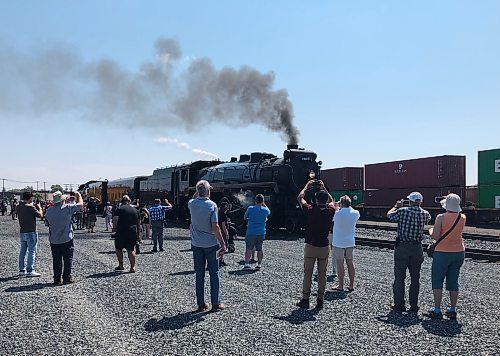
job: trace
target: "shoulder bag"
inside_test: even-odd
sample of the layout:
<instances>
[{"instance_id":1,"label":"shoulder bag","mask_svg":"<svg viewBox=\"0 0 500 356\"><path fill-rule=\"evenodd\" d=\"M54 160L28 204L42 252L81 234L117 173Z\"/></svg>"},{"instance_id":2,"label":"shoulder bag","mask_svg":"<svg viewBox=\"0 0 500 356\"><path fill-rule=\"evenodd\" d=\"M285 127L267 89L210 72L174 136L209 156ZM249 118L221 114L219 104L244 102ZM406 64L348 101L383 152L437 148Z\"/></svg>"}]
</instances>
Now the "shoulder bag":
<instances>
[{"instance_id":1,"label":"shoulder bag","mask_svg":"<svg viewBox=\"0 0 500 356\"><path fill-rule=\"evenodd\" d=\"M430 244L429 245L427 248L427 255L432 258L433 256L434 251L437 245L452 232L458 223L461 217L461 213L459 211L457 218L454 223L452 227L435 242Z\"/></svg>"}]
</instances>

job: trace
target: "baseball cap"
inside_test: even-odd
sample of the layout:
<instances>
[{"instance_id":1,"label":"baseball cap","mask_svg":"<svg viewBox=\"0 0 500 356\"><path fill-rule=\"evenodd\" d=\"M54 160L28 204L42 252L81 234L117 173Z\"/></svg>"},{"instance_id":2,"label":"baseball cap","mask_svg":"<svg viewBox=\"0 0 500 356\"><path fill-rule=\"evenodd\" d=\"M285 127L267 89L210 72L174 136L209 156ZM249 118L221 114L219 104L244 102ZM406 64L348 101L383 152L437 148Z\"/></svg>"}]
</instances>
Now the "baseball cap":
<instances>
[{"instance_id":1,"label":"baseball cap","mask_svg":"<svg viewBox=\"0 0 500 356\"><path fill-rule=\"evenodd\" d=\"M65 199L66 197L62 192L58 191L57 191L53 193L53 201L54 203L58 203Z\"/></svg>"},{"instance_id":2,"label":"baseball cap","mask_svg":"<svg viewBox=\"0 0 500 356\"><path fill-rule=\"evenodd\" d=\"M421 193L417 192L411 192L407 197L410 201L414 202L418 200L423 201L423 195Z\"/></svg>"}]
</instances>

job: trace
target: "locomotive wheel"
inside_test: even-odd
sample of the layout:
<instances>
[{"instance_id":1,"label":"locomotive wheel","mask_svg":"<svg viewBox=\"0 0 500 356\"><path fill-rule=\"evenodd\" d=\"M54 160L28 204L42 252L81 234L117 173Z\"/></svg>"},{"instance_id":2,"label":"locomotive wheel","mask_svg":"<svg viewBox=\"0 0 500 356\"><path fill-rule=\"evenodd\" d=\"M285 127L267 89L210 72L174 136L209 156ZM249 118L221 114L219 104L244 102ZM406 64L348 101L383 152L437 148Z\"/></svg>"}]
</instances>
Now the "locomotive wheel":
<instances>
[{"instance_id":1,"label":"locomotive wheel","mask_svg":"<svg viewBox=\"0 0 500 356\"><path fill-rule=\"evenodd\" d=\"M297 224L296 220L292 218L288 218L286 221L285 226L286 231L288 234L292 234L292 233L296 232L297 228Z\"/></svg>"}]
</instances>

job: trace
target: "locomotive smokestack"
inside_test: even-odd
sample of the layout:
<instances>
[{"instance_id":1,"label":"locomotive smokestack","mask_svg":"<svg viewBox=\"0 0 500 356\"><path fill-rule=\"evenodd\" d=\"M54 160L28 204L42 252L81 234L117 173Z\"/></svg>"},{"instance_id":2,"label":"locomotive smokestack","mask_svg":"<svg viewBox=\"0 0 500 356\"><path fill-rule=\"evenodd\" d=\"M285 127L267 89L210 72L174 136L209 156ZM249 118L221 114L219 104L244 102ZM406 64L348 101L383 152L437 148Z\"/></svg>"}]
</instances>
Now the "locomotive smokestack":
<instances>
[{"instance_id":1,"label":"locomotive smokestack","mask_svg":"<svg viewBox=\"0 0 500 356\"><path fill-rule=\"evenodd\" d=\"M298 144L288 144L287 147L288 150L293 149L298 149Z\"/></svg>"}]
</instances>

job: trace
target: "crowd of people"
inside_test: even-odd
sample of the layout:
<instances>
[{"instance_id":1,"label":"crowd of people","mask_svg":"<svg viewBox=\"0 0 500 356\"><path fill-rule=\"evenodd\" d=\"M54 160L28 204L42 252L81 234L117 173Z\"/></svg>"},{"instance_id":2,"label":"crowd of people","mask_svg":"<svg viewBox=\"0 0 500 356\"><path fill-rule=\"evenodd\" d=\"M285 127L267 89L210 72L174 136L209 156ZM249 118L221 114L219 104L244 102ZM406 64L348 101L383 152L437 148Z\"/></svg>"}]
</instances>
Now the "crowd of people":
<instances>
[{"instance_id":1,"label":"crowd of people","mask_svg":"<svg viewBox=\"0 0 500 356\"><path fill-rule=\"evenodd\" d=\"M352 208L350 196L344 195L336 203L321 181L310 180L303 188L297 198L306 219L302 290L302 296L297 305L301 308L310 309L311 289L315 265L317 269L318 288L315 309L323 308L327 284L328 262L332 258L332 275L338 279L331 289L335 292L353 292L355 288L355 274L354 253L357 222L360 216L359 212ZM40 205L33 202L33 193L24 192L21 203L16 207L20 228L19 274L33 277L40 276L35 267L38 236L36 229L36 219L43 217L49 229L49 239L53 260L54 285L72 283L73 237L74 228L81 228L80 218L87 223L88 232L93 234L97 217L97 200L91 199L85 204L79 192L67 196L59 192L53 193L53 204L44 213ZM196 185L196 191L188 205L191 216L190 232L196 281L195 288L198 312L224 310L225 306L221 301L220 284L220 267L226 266L224 255L235 248L227 211L228 203L222 203L220 208L210 198L212 188L208 181L200 180ZM431 277L434 301L434 307L425 315L434 319L442 319L445 314L450 320L457 317L456 309L458 298L460 268L465 260L465 250L462 234L465 224L465 215L461 214L460 197L455 194L449 194L440 202L446 212L437 216L429 235L434 241ZM426 226L431 219L429 212L422 208L423 196L418 191L408 195L409 206L404 206L404 199L400 200L387 212L387 217L398 225L394 254L393 311L406 312L405 283L408 269L410 275L409 298L409 312L419 312L420 272L424 257L422 246ZM136 254L139 250L138 246L144 238L152 238L153 247L152 252L164 251L163 235L166 212L173 207L167 200L156 199L151 207L132 200L126 194L118 205L105 204L103 214L106 230L114 230L114 242L118 265L114 271L125 271L123 250L127 250L131 273L136 272ZM259 194L255 196L255 204L248 207L244 215L247 222L243 271L260 270L263 266L263 249L266 233L266 221L273 212L266 206L264 196ZM445 279L450 296L450 305L443 314L441 308L443 284ZM205 270L209 273L211 307L205 300ZM306 201L305 195L316 186L313 201ZM257 254L256 266L252 269L251 258ZM348 284L345 288L345 266L347 266Z\"/></svg>"}]
</instances>

